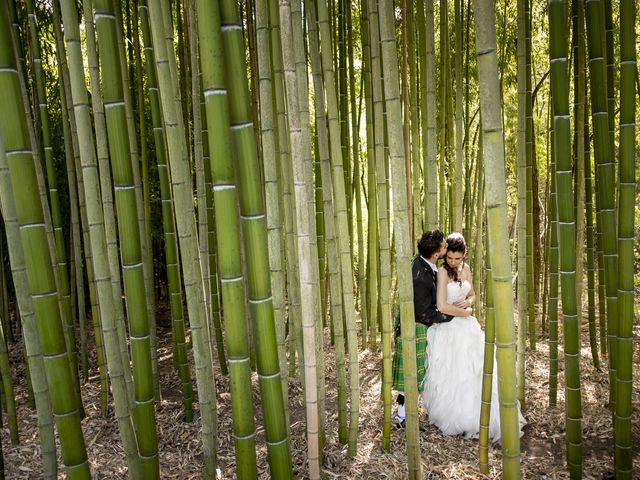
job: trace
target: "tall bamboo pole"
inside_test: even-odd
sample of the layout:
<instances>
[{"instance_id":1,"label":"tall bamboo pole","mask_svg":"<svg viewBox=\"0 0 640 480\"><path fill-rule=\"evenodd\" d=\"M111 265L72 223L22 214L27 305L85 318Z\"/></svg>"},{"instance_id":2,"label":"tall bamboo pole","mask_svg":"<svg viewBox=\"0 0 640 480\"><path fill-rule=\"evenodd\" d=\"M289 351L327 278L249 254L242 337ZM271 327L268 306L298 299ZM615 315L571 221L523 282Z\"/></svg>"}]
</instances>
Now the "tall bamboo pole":
<instances>
[{"instance_id":1,"label":"tall bamboo pole","mask_svg":"<svg viewBox=\"0 0 640 480\"><path fill-rule=\"evenodd\" d=\"M18 221L6 156L4 141L0 135L0 208L3 218L7 241L7 246L16 296L16 301L21 323L26 353L28 377L32 386L36 410L39 437L43 468L43 478L50 480L57 478L57 464L53 414L49 394L43 356L41 350L33 304L28 281L23 248L21 241Z\"/></svg>"},{"instance_id":2,"label":"tall bamboo pole","mask_svg":"<svg viewBox=\"0 0 640 480\"><path fill-rule=\"evenodd\" d=\"M108 260L103 210L101 204L98 170L82 58L79 27L74 6L70 1L61 2L68 56L71 89L78 130L78 139L87 212L93 263L103 336L120 435L127 458L127 464L132 476L140 475L139 455L133 423L130 414L129 399L118 336L114 306L115 297L112 288Z\"/></svg>"},{"instance_id":3,"label":"tall bamboo pole","mask_svg":"<svg viewBox=\"0 0 640 480\"><path fill-rule=\"evenodd\" d=\"M489 447L489 431L492 395L498 393L492 391L494 362L495 356L495 311L493 303L493 281L490 256L490 252L488 250L486 261L486 311L485 334L484 361L482 388L482 400L480 420L479 443L479 464L481 473L489 474L489 463L488 459Z\"/></svg>"},{"instance_id":4,"label":"tall bamboo pole","mask_svg":"<svg viewBox=\"0 0 640 480\"><path fill-rule=\"evenodd\" d=\"M215 478L217 457L216 453L217 441L216 388L213 379L213 366L210 335L204 290L201 262L198 246L196 221L194 212L193 197L184 126L180 124L179 102L172 97L176 90L177 81L176 72L171 66L175 62L175 58L172 41L162 42L167 34L167 26L162 17L163 9L166 13L166 4L158 0L149 3L149 15L154 48L154 55L158 76L160 97L166 133L171 180L175 212L181 212L175 215L190 326L196 375L197 390L202 419L202 440L205 453L204 478Z\"/></svg>"},{"instance_id":5,"label":"tall bamboo pole","mask_svg":"<svg viewBox=\"0 0 640 480\"><path fill-rule=\"evenodd\" d=\"M299 84L307 80L297 75L294 49L302 48L300 44L302 33L300 29L296 30L294 16L295 6L288 1L280 1L280 21L285 85L286 87L292 164L294 177L296 208L298 263L300 284L302 319L302 341L304 357L304 385L307 422L306 428L309 476L313 479L320 478L320 440L318 406L318 390L316 372L316 362L314 314L314 295L311 270L314 266L312 252L310 246L310 218L309 204L311 200L305 187L305 158L311 156L310 143L303 138L307 133L302 130L302 102L308 101L299 92L307 87Z\"/></svg>"},{"instance_id":6,"label":"tall bamboo pole","mask_svg":"<svg viewBox=\"0 0 640 480\"><path fill-rule=\"evenodd\" d=\"M130 408L134 401L133 382L128 348L126 340L126 331L124 309L122 295L122 286L116 222L114 208L112 175L111 175L104 107L100 87L99 64L96 45L93 13L89 0L84 0L85 16L86 41L90 84L92 92L91 98L94 122L97 161L99 166L99 174L101 186L101 199L103 214L113 300L113 304L118 332L118 339L130 406ZM103 355L97 344L98 354L98 360Z\"/></svg>"},{"instance_id":7,"label":"tall bamboo pole","mask_svg":"<svg viewBox=\"0 0 640 480\"><path fill-rule=\"evenodd\" d=\"M483 157L486 166L485 170L488 241L496 252L508 252L506 186L504 156L504 142L501 111L499 107L501 98L496 51L495 16L492 0L474 0L474 11L476 22L476 50L478 68L479 90L482 123ZM520 457L519 424L516 391L515 356L512 287L512 279L509 256L505 254L491 256L496 326L495 324L498 369L502 449L503 453L503 474L505 478L520 479Z\"/></svg>"},{"instance_id":8,"label":"tall bamboo pole","mask_svg":"<svg viewBox=\"0 0 640 480\"><path fill-rule=\"evenodd\" d=\"M382 84L382 70L380 52L380 45L379 20L377 0L367 0L369 22L372 81L372 97L374 120L374 130L375 176L376 188L369 196L375 195L378 208L378 230L379 260L380 322L382 333L383 368L382 377L382 396L390 406L392 383L392 349L391 288L391 253L389 233L388 196L388 184L386 180L386 154L384 146L384 94ZM383 422L383 450L388 451L390 443L391 408L385 408Z\"/></svg>"},{"instance_id":9,"label":"tall bamboo pole","mask_svg":"<svg viewBox=\"0 0 640 480\"><path fill-rule=\"evenodd\" d=\"M143 473L151 478L159 477L153 379L149 374L151 370L150 331L143 266L143 259L140 238L140 229L126 116L123 84L118 50L114 51L112 47L117 41L116 17L110 0L95 0L94 5L98 46L101 53L100 59L109 146L113 176L121 251L121 257L129 323L136 405L134 419L138 433L138 443Z\"/></svg>"},{"instance_id":10,"label":"tall bamboo pole","mask_svg":"<svg viewBox=\"0 0 640 480\"><path fill-rule=\"evenodd\" d=\"M550 237L549 248L549 295L548 299L549 333L549 406L555 406L557 402L558 370L558 315L559 259L557 208L556 177L556 156L553 147L555 136L552 123L550 137L552 146L550 166L550 170L549 174L551 175L549 201L549 233ZM553 106L551 105L551 109L553 112Z\"/></svg>"},{"instance_id":11,"label":"tall bamboo pole","mask_svg":"<svg viewBox=\"0 0 640 480\"><path fill-rule=\"evenodd\" d=\"M0 10L0 89L8 94L0 121L0 134L4 138L6 155L0 156L4 166L10 173L27 271L44 359L46 375L50 388L52 410L59 431L63 459L69 478L91 478L80 421L80 415L64 338L62 321L58 303L58 294L45 231L43 206L39 200L34 157L27 129L27 120L22 99L19 75L16 63L7 9L4 5Z\"/></svg>"},{"instance_id":12,"label":"tall bamboo pole","mask_svg":"<svg viewBox=\"0 0 640 480\"><path fill-rule=\"evenodd\" d=\"M455 69L455 166L452 184L453 191L453 203L454 207L452 212L453 220L453 230L461 233L463 224L463 213L462 208L464 192L463 152L463 91L462 52L463 48L462 41L463 17L462 10L462 0L454 0L454 20L455 42L455 57L454 61Z\"/></svg>"},{"instance_id":13,"label":"tall bamboo pole","mask_svg":"<svg viewBox=\"0 0 640 480\"><path fill-rule=\"evenodd\" d=\"M531 30L531 0L525 0L524 4L525 60L525 69L526 95L525 104L526 126L525 130L526 138L526 228L526 283L528 326L529 343L531 350L535 351L537 332L535 322L534 270L534 219L533 212L534 206L533 183L533 175L535 158L534 143L533 103L532 96L532 63Z\"/></svg>"},{"instance_id":14,"label":"tall bamboo pole","mask_svg":"<svg viewBox=\"0 0 640 480\"><path fill-rule=\"evenodd\" d=\"M565 0L549 0L549 8L550 54L554 133L554 148L556 164L556 173L559 251L560 255L560 273L564 335L566 419L566 429L567 461L570 473L573 478L580 478L582 470L581 392L580 385L580 331L577 314L576 293L575 217L573 203L573 191L569 105L569 86L567 48L567 42L564 34L566 26Z\"/></svg>"},{"instance_id":15,"label":"tall bamboo pole","mask_svg":"<svg viewBox=\"0 0 640 480\"><path fill-rule=\"evenodd\" d=\"M633 343L634 263L634 212L636 185L635 137L636 131L635 122L636 104L634 92L634 80L636 76L636 21L637 5L634 1L623 0L620 5L620 121L618 221L618 298L619 310L618 347L615 421L614 426L616 478L633 478L632 420L633 362Z\"/></svg>"},{"instance_id":16,"label":"tall bamboo pole","mask_svg":"<svg viewBox=\"0 0 640 480\"><path fill-rule=\"evenodd\" d=\"M320 40L327 106L334 194L334 201L336 205L336 216L338 245L340 256L340 266L343 291L343 305L345 316L349 361L350 391L349 453L352 458L356 454L360 400L360 385L356 327L355 322L355 303L353 295L353 278L352 263L350 259L350 241L348 223L348 214L345 200L349 198L345 192L342 154L340 150L337 95L335 89L335 77L330 56L331 46L327 5L325 0L320 0L318 4L318 21L320 33Z\"/></svg>"},{"instance_id":17,"label":"tall bamboo pole","mask_svg":"<svg viewBox=\"0 0 640 480\"><path fill-rule=\"evenodd\" d=\"M149 98L154 136L162 205L162 219L165 242L165 250L168 287L170 299L172 330L175 361L182 388L183 402L185 419L190 422L193 418L193 393L186 348L184 308L183 307L184 297L182 289L182 276L180 271L178 242L176 228L173 197L171 189L171 176L169 168L165 131L163 124L156 70L154 62L154 47L151 37L147 1L141 0L139 6L146 57L147 80L149 87Z\"/></svg>"},{"instance_id":18,"label":"tall bamboo pole","mask_svg":"<svg viewBox=\"0 0 640 480\"><path fill-rule=\"evenodd\" d=\"M273 312L278 340L278 345L283 345L285 332L284 317L285 283L281 243L283 222L280 210L278 176L278 162L276 145L277 139L274 130L274 126L277 120L274 114L273 82L271 70L272 52L271 39L269 29L269 14L267 2L257 2L256 7L256 31L258 50L258 57L260 100L260 123L264 170L269 258L273 299ZM285 408L288 390L287 373L283 363L284 358L280 358L280 371L283 397ZM286 352L278 350L279 357L283 356Z\"/></svg>"},{"instance_id":19,"label":"tall bamboo pole","mask_svg":"<svg viewBox=\"0 0 640 480\"><path fill-rule=\"evenodd\" d=\"M288 436L285 420L280 371L277 352L268 259L262 254L268 250L264 203L260 183L260 174L252 120L240 15L234 1L222 0L220 4L222 38L228 75L228 94L231 136L237 157L235 167L238 171L241 223L247 263L248 295L256 342L257 367L259 378L269 462L272 476L285 479L292 477L292 470ZM309 193L311 189L311 155L309 155L305 175ZM317 250L311 264L315 269L315 275L310 275L317 288ZM307 215L312 212L312 201L308 201ZM308 318L312 325L321 318ZM314 241L309 247L313 253ZM309 346L305 343L305 355ZM310 383L310 377L306 376L306 381Z\"/></svg>"},{"instance_id":20,"label":"tall bamboo pole","mask_svg":"<svg viewBox=\"0 0 640 480\"><path fill-rule=\"evenodd\" d=\"M528 243L527 228L527 138L526 134L527 122L527 84L526 77L527 73L526 62L526 25L525 4L529 0L517 0L517 23L518 31L517 54L518 108L517 169L517 190L518 196L517 209L517 274L518 340L517 358L518 364L518 399L524 407L525 395L525 381L526 363L525 356L528 309L533 307L527 304L527 247Z\"/></svg>"},{"instance_id":21,"label":"tall bamboo pole","mask_svg":"<svg viewBox=\"0 0 640 480\"><path fill-rule=\"evenodd\" d=\"M410 359L415 358L416 354L413 302L413 292L410 267L412 253L406 187L406 173L403 167L404 161L408 152L403 151L399 129L401 124L400 95L397 69L398 61L396 48L393 0L383 0L379 2L380 40L382 56L385 100L388 118L390 162L394 212L394 226L399 296L403 346L403 358ZM418 391L416 367L413 362L409 361L404 364L405 394L407 425L406 429L409 478L414 479L422 478L422 466L420 458L419 423L417 405Z\"/></svg>"},{"instance_id":22,"label":"tall bamboo pole","mask_svg":"<svg viewBox=\"0 0 640 480\"><path fill-rule=\"evenodd\" d=\"M277 119L278 143L278 153L280 157L281 188L284 218L286 271L287 285L286 290L289 307L287 319L289 324L290 340L290 352L289 356L290 368L289 374L293 375L295 371L295 364L296 350L298 350L300 366L302 372L304 367L304 358L298 345L299 330L301 322L300 299L300 288L297 262L298 262L297 244L295 240L297 228L295 214L295 201L293 197L293 186L290 156L289 134L284 87L283 60L279 13L278 0L269 0L269 16L271 27L271 40L274 51L272 56L274 79L274 91ZM285 345L280 345L280 351L284 351ZM326 190L326 185L324 181L322 187Z\"/></svg>"},{"instance_id":23,"label":"tall bamboo pole","mask_svg":"<svg viewBox=\"0 0 640 480\"><path fill-rule=\"evenodd\" d=\"M324 223L327 247L327 258L329 270L329 284L331 295L331 313L335 342L337 381L338 419L338 439L340 443L346 444L348 440L348 416L346 392L345 349L343 327L342 296L340 292L339 261L335 231L336 227L332 195L333 190L329 152L330 148L329 144L328 129L324 96L316 93L315 98L316 130L318 138L318 155L320 163L320 174L322 178L322 188L324 208ZM319 48L319 39L314 0L309 2L308 18L309 49L315 92L323 92L322 69L321 58Z\"/></svg>"},{"instance_id":24,"label":"tall bamboo pole","mask_svg":"<svg viewBox=\"0 0 640 480\"><path fill-rule=\"evenodd\" d=\"M599 238L602 247L606 290L607 330L609 352L610 394L610 405L615 405L615 391L614 387L616 375L618 323L617 295L618 273L617 246L616 242L615 189L613 148L609 133L609 117L612 113L607 111L607 84L605 58L603 47L603 23L601 19L602 8L600 0L587 0L585 6L587 39L589 59L589 71L594 149L596 165L597 187L596 204L599 199L599 214L602 226L602 234Z\"/></svg>"}]
</instances>

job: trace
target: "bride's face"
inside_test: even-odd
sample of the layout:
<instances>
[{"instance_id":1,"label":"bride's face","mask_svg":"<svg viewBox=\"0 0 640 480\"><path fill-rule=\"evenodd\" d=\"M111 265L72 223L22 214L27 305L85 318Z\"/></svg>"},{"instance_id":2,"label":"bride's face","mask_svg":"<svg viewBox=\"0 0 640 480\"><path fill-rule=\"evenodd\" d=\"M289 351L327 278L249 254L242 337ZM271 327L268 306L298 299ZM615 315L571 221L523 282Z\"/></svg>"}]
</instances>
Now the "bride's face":
<instances>
[{"instance_id":1,"label":"bride's face","mask_svg":"<svg viewBox=\"0 0 640 480\"><path fill-rule=\"evenodd\" d=\"M458 269L461 265L464 259L464 254L461 252L457 252L447 251L446 254L445 260L450 267L454 269Z\"/></svg>"}]
</instances>

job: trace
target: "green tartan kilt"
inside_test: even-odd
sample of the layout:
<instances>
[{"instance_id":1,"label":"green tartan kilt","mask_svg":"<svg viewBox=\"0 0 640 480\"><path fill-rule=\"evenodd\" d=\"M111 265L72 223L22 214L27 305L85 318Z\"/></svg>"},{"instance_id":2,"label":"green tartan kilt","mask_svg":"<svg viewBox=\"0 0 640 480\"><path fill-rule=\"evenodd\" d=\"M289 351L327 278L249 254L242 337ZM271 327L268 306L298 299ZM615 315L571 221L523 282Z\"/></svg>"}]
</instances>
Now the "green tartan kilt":
<instances>
[{"instance_id":1,"label":"green tartan kilt","mask_svg":"<svg viewBox=\"0 0 640 480\"><path fill-rule=\"evenodd\" d=\"M425 358L427 342L427 327L419 323L415 323L417 376L418 388L418 392L422 393L424 385L423 384L425 376ZM395 350L393 358L393 365L392 369L393 377L393 382L392 389L403 394L405 390L404 385L403 352L402 339L401 335L395 337ZM395 319L394 332L399 331L400 314L398 313Z\"/></svg>"}]
</instances>

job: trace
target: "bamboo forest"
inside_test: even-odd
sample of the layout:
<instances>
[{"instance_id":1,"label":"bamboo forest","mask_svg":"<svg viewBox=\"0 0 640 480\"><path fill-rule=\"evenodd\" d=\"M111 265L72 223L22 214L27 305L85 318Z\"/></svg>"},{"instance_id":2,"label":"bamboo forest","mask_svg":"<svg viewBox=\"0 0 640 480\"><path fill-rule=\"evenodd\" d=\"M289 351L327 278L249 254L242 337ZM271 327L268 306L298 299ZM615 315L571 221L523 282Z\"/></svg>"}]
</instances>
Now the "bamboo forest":
<instances>
[{"instance_id":1,"label":"bamboo forest","mask_svg":"<svg viewBox=\"0 0 640 480\"><path fill-rule=\"evenodd\" d=\"M0 479L142 479L625 479L640 478L640 153L639 2L631 0L1 0L0 11ZM433 407L441 388L455 392L471 429L446 430ZM461 420L452 403L442 400L447 424ZM423 304L440 320L423 320Z\"/></svg>"}]
</instances>

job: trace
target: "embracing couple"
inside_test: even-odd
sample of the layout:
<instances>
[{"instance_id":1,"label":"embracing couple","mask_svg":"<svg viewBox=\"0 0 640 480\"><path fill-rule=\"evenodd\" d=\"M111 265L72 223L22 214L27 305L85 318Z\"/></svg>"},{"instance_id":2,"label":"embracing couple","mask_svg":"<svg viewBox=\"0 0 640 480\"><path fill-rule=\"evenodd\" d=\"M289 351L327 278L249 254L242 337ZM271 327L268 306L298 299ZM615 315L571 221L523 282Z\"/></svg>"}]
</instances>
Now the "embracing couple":
<instances>
[{"instance_id":1,"label":"embracing couple","mask_svg":"<svg viewBox=\"0 0 640 480\"><path fill-rule=\"evenodd\" d=\"M418 241L418 254L413 261L412 268L416 333L416 355L418 379L418 389L422 394L423 405L430 422L438 427L446 435L462 435L466 438L477 438L479 430L484 353L484 333L472 312L475 298L470 267L465 261L467 249L464 237L459 233L452 233L446 239L440 230L425 232ZM393 389L398 392L398 423L403 428L405 423L403 358L399 315L395 327L395 352L393 362ZM497 369L494 363L491 409L489 432L491 441L495 442L500 440L500 424L497 382ZM526 421L519 412L520 430ZM443 259L441 267L437 266L439 259Z\"/></svg>"}]
</instances>

